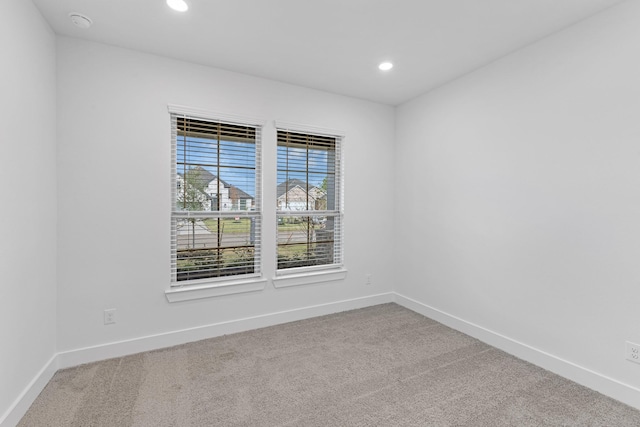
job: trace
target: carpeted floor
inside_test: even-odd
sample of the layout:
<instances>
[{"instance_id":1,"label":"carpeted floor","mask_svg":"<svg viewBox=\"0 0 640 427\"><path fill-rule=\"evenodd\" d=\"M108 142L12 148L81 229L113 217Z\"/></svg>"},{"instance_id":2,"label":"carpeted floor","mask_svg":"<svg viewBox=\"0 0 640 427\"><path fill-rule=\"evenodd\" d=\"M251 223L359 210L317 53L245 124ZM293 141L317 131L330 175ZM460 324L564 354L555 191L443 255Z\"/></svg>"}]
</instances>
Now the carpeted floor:
<instances>
[{"instance_id":1,"label":"carpeted floor","mask_svg":"<svg viewBox=\"0 0 640 427\"><path fill-rule=\"evenodd\" d=\"M395 304L386 304L202 341L170 348L94 363L59 371L34 403L19 425L25 426L150 426L453 426L640 426L640 412L630 407L534 366Z\"/></svg>"}]
</instances>

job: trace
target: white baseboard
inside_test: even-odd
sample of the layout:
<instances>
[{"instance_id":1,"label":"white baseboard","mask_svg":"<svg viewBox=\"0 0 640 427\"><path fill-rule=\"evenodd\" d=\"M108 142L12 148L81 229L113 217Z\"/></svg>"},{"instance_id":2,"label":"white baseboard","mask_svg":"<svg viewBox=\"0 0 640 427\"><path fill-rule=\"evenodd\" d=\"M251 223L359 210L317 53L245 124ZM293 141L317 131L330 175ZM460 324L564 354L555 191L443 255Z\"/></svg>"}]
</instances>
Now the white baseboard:
<instances>
[{"instance_id":1,"label":"white baseboard","mask_svg":"<svg viewBox=\"0 0 640 427\"><path fill-rule=\"evenodd\" d=\"M55 353L41 370L40 370L5 413L0 416L0 427L15 427L41 392L51 379L58 369L57 356Z\"/></svg>"},{"instance_id":2,"label":"white baseboard","mask_svg":"<svg viewBox=\"0 0 640 427\"><path fill-rule=\"evenodd\" d=\"M471 336L513 355L613 398L640 410L640 389L608 377L512 339L394 292L376 295L295 309L197 327L58 353L53 356L18 397L10 408L0 418L0 427L14 427L19 421L58 369L172 346L200 340L324 315L386 303L393 302Z\"/></svg>"},{"instance_id":3,"label":"white baseboard","mask_svg":"<svg viewBox=\"0 0 640 427\"><path fill-rule=\"evenodd\" d=\"M612 398L640 410L640 389L591 370L490 330L452 315L400 294L394 292L394 302L406 308L423 315L517 357Z\"/></svg>"},{"instance_id":4,"label":"white baseboard","mask_svg":"<svg viewBox=\"0 0 640 427\"><path fill-rule=\"evenodd\" d=\"M58 353L58 365L60 369L97 361L163 348L234 333L320 316L394 301L394 293L381 294L323 304L228 321L181 330L89 347Z\"/></svg>"},{"instance_id":5,"label":"white baseboard","mask_svg":"<svg viewBox=\"0 0 640 427\"><path fill-rule=\"evenodd\" d=\"M390 292L381 294L306 307L235 320L143 337L58 353L53 355L51 359L34 378L28 386L18 397L10 408L0 418L0 427L14 427L20 420L40 393L51 379L57 370L83 364L182 344L195 341L309 318L376 305L393 302L394 294Z\"/></svg>"}]
</instances>

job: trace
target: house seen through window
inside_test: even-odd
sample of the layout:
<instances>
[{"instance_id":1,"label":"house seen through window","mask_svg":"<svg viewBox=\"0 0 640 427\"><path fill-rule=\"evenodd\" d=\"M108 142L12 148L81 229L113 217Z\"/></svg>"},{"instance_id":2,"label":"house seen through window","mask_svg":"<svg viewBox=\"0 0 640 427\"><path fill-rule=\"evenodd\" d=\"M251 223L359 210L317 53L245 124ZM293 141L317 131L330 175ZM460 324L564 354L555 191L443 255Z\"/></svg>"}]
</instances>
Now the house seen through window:
<instances>
[{"instance_id":1,"label":"house seen through window","mask_svg":"<svg viewBox=\"0 0 640 427\"><path fill-rule=\"evenodd\" d=\"M342 261L342 217L340 175L340 137L308 134L279 129L277 135L277 247L278 271L283 272L287 270L302 267L323 267L340 265Z\"/></svg>"},{"instance_id":2,"label":"house seen through window","mask_svg":"<svg viewBox=\"0 0 640 427\"><path fill-rule=\"evenodd\" d=\"M260 206L259 182L260 128L248 125L224 123L172 113L173 171L174 186L172 217L172 283L177 284L184 281L256 274L260 272Z\"/></svg>"}]
</instances>

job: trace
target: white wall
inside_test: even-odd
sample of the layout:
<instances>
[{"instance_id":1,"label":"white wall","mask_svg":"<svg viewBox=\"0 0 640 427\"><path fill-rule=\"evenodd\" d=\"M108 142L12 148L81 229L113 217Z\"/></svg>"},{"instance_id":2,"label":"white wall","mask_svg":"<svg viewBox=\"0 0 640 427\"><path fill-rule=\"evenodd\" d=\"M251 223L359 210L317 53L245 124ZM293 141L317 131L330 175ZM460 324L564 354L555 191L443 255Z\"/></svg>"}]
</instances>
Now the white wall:
<instances>
[{"instance_id":1,"label":"white wall","mask_svg":"<svg viewBox=\"0 0 640 427\"><path fill-rule=\"evenodd\" d=\"M58 39L59 243L59 350L66 351L237 319L373 295L391 291L390 247L392 206L381 203L392 191L394 108L113 47L63 37ZM170 235L170 123L166 105L172 104L266 119L264 134L264 166L265 224L275 224L276 143L273 119L343 130L346 134L346 265L349 272L345 281L279 289L269 284L265 291L169 304L163 292L169 287ZM275 266L275 229L264 238L265 277L273 278ZM102 313L107 308L117 308L117 324L104 327ZM365 286L365 273L372 273L373 285Z\"/></svg>"},{"instance_id":2,"label":"white wall","mask_svg":"<svg viewBox=\"0 0 640 427\"><path fill-rule=\"evenodd\" d=\"M56 306L56 164L55 131L56 127L55 70L55 39L54 34L31 2L22 0L5 0L0 3L0 51L3 55L0 70L0 139L2 146L0 157L0 181L3 187L0 218L0 424L19 396L55 354L56 332L55 314Z\"/></svg>"},{"instance_id":3,"label":"white wall","mask_svg":"<svg viewBox=\"0 0 640 427\"><path fill-rule=\"evenodd\" d=\"M426 305L536 349L633 387L640 388L640 366L624 360L624 341L640 342L640 54L640 2L631 0L397 108L396 186L398 231L396 245L398 270L403 272L395 291ZM401 203L419 196L419 201L406 211Z\"/></svg>"}]
</instances>

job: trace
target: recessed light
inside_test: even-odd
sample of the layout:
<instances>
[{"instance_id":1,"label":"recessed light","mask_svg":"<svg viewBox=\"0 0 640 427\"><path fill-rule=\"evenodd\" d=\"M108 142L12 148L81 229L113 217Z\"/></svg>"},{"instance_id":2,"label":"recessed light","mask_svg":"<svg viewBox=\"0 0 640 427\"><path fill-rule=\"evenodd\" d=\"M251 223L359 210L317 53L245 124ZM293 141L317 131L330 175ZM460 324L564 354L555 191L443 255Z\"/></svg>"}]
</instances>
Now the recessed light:
<instances>
[{"instance_id":1,"label":"recessed light","mask_svg":"<svg viewBox=\"0 0 640 427\"><path fill-rule=\"evenodd\" d=\"M387 71L393 68L393 64L390 62L382 62L378 67L379 69L383 71Z\"/></svg>"},{"instance_id":2,"label":"recessed light","mask_svg":"<svg viewBox=\"0 0 640 427\"><path fill-rule=\"evenodd\" d=\"M180 12L184 12L188 10L188 4L183 0L166 0L167 5L173 9Z\"/></svg>"},{"instance_id":3,"label":"recessed light","mask_svg":"<svg viewBox=\"0 0 640 427\"><path fill-rule=\"evenodd\" d=\"M88 17L84 15L77 13L71 13L70 12L69 17L73 23L73 24L82 29L88 29L93 24L92 20Z\"/></svg>"}]
</instances>

